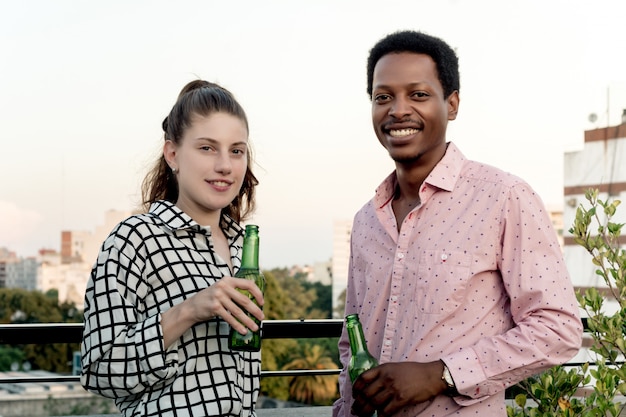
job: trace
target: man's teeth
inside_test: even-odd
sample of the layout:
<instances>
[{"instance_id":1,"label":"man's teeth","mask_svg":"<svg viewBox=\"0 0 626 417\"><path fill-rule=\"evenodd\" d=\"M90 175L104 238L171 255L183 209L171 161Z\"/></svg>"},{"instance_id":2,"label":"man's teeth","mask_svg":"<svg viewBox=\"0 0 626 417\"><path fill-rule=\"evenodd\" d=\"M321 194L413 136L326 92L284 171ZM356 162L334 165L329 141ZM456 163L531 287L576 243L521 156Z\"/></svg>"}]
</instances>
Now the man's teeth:
<instances>
[{"instance_id":1,"label":"man's teeth","mask_svg":"<svg viewBox=\"0 0 626 417\"><path fill-rule=\"evenodd\" d=\"M392 137L402 137L414 134L418 132L418 130L413 128L407 128L405 129L391 129L389 132Z\"/></svg>"}]
</instances>

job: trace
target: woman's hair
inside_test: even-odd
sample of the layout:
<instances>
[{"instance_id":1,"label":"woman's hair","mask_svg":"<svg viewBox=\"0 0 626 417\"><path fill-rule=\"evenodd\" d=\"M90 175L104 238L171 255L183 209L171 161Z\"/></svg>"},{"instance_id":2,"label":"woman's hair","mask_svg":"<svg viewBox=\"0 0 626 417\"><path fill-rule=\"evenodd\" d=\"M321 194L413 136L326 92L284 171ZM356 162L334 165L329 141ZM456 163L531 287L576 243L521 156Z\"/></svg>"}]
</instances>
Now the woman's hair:
<instances>
[{"instance_id":1,"label":"woman's hair","mask_svg":"<svg viewBox=\"0 0 626 417\"><path fill-rule=\"evenodd\" d=\"M247 117L242 107L228 90L216 84L201 80L195 80L184 86L168 116L164 120L162 124L165 141L169 140L178 145L182 139L184 133L192 124L194 117L206 117L217 112L223 112L239 118L249 131ZM142 202L146 212L152 203L159 200L165 200L173 203L177 202L179 190L176 177L162 155L146 176L142 184ZM242 221L254 211L255 205L255 187L259 183L252 171L252 156L250 146L247 153L247 169L239 195L221 212L228 215L238 222Z\"/></svg>"}]
</instances>

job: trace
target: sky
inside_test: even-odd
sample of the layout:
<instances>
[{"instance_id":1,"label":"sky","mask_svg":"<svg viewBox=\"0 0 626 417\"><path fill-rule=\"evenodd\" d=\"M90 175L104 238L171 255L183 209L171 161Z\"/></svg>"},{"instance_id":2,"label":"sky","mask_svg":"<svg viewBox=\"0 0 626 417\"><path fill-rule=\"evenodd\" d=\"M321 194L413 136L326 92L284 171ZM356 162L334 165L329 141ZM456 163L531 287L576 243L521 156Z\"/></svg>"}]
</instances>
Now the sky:
<instances>
[{"instance_id":1,"label":"sky","mask_svg":"<svg viewBox=\"0 0 626 417\"><path fill-rule=\"evenodd\" d=\"M351 219L357 210L371 198L377 185L393 170L393 164L371 130L371 104L366 93L365 64L369 50L381 37L398 30L419 30L444 39L458 52L461 77L459 117L449 124L447 139L455 142L467 157L493 165L526 179L548 206L563 206L563 153L582 149L584 130L619 124L626 105L626 27L626 3L621 0L510 0L263 0L218 1L108 0L0 0L0 238L0 244L22 256L32 256L41 248L60 249L61 230L93 230L103 223L106 210L132 210L139 206L140 182L162 148L161 124L183 85L196 78L217 82L233 92L248 114L256 174L260 181L257 193L258 210L250 221L259 225L261 239L260 264L264 269L327 261L331 258L333 222Z\"/></svg>"}]
</instances>

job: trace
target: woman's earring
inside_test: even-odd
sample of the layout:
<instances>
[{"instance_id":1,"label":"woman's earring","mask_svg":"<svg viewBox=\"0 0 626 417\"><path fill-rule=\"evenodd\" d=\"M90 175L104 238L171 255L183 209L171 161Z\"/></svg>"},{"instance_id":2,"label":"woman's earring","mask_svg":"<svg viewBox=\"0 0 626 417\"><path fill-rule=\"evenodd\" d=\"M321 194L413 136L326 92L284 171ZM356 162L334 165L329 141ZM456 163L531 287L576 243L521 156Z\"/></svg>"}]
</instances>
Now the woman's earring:
<instances>
[{"instance_id":1,"label":"woman's earring","mask_svg":"<svg viewBox=\"0 0 626 417\"><path fill-rule=\"evenodd\" d=\"M177 173L177 169L175 168L171 168L173 174L176 174Z\"/></svg>"}]
</instances>

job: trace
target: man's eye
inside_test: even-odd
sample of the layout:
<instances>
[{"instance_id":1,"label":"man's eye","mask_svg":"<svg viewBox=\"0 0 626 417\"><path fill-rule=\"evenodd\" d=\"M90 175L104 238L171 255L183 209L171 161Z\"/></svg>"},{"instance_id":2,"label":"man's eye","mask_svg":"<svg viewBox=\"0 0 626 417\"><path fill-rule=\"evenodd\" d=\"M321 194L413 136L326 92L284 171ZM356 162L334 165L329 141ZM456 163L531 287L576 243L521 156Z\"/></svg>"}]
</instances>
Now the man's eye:
<instances>
[{"instance_id":1,"label":"man's eye","mask_svg":"<svg viewBox=\"0 0 626 417\"><path fill-rule=\"evenodd\" d=\"M418 91L413 93L413 96L417 98L424 98L429 96L428 93L422 91Z\"/></svg>"},{"instance_id":2,"label":"man's eye","mask_svg":"<svg viewBox=\"0 0 626 417\"><path fill-rule=\"evenodd\" d=\"M390 100L390 96L386 94L378 94L380 95L376 95L374 99L377 103L382 103L386 102Z\"/></svg>"}]
</instances>

